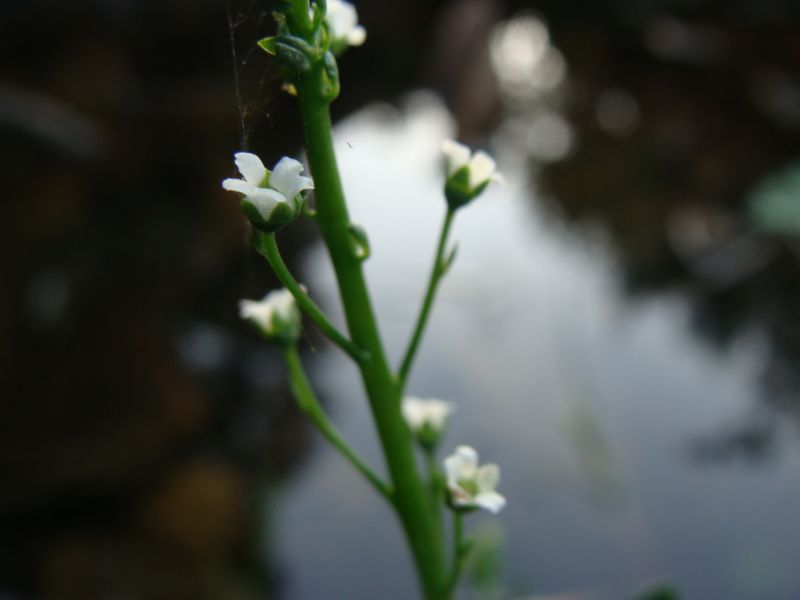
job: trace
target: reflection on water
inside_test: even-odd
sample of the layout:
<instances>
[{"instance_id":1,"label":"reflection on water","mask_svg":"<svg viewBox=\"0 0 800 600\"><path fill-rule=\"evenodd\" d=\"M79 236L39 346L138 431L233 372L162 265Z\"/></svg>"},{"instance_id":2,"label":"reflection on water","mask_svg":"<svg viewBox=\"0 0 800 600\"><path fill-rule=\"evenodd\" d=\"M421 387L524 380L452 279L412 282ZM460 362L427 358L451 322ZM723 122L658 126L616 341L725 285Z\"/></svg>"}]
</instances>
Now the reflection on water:
<instances>
[{"instance_id":1,"label":"reflection on water","mask_svg":"<svg viewBox=\"0 0 800 600\"><path fill-rule=\"evenodd\" d=\"M504 159L504 147L496 148L508 185L493 188L457 219L453 236L461 245L457 262L445 282L408 391L453 400L459 407L444 449L466 441L504 469L501 490L511 501L498 520L507 530L506 578L517 590L544 593L579 591L593 598L619 598L646 581L669 578L689 598L793 598L800 590L800 578L792 564L800 549L795 499L800 490L797 453L785 453L756 471L740 466L706 469L690 461L686 447L699 435L741 418L761 394L757 379L766 359L765 341L757 334L743 335L724 352L712 352L691 335L689 304L676 294L632 301L622 292L617 271L601 235L581 240L541 215L524 164ZM420 299L443 207L438 143L453 132L452 120L435 98L416 94L399 111L384 105L369 106L339 125L336 136L342 171L354 219L368 229L374 252L366 267L390 355L397 360ZM276 532L288 578L287 593L292 598L413 598L413 576L394 517L341 460L318 443L314 460L287 491L279 511ZM352 369L334 348L313 357L315 378L343 432L377 465L380 459L363 395ZM317 245L308 253L303 278L327 307L337 306L334 284L323 249Z\"/></svg>"}]
</instances>

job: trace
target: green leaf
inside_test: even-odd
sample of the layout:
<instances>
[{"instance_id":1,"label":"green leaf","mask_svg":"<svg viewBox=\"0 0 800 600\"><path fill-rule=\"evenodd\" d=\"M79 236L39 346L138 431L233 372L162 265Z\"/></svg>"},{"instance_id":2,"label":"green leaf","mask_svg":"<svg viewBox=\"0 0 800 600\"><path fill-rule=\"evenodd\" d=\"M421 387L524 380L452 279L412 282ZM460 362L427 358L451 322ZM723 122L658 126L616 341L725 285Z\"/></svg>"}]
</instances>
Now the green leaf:
<instances>
[{"instance_id":1,"label":"green leaf","mask_svg":"<svg viewBox=\"0 0 800 600\"><path fill-rule=\"evenodd\" d=\"M277 37L272 36L261 39L256 43L261 48L267 53L275 57L277 53Z\"/></svg>"},{"instance_id":2,"label":"green leaf","mask_svg":"<svg viewBox=\"0 0 800 600\"><path fill-rule=\"evenodd\" d=\"M364 261L371 256L371 248L367 234L363 227L359 225L351 224L349 227L349 231L352 241L352 245L354 256L360 261Z\"/></svg>"},{"instance_id":3,"label":"green leaf","mask_svg":"<svg viewBox=\"0 0 800 600\"><path fill-rule=\"evenodd\" d=\"M333 101L339 95L340 89L339 75L337 62L334 54L329 51L324 53L323 67L324 65L324 71L323 89L321 91L323 98L329 102Z\"/></svg>"},{"instance_id":4,"label":"green leaf","mask_svg":"<svg viewBox=\"0 0 800 600\"><path fill-rule=\"evenodd\" d=\"M277 38L275 45L276 55L285 74L291 81L295 77L311 72L312 67L312 58L313 50L303 40L290 36Z\"/></svg>"},{"instance_id":5,"label":"green leaf","mask_svg":"<svg viewBox=\"0 0 800 600\"><path fill-rule=\"evenodd\" d=\"M457 256L459 247L456 242L442 261L440 268L441 275L443 276L448 273L454 262Z\"/></svg>"}]
</instances>

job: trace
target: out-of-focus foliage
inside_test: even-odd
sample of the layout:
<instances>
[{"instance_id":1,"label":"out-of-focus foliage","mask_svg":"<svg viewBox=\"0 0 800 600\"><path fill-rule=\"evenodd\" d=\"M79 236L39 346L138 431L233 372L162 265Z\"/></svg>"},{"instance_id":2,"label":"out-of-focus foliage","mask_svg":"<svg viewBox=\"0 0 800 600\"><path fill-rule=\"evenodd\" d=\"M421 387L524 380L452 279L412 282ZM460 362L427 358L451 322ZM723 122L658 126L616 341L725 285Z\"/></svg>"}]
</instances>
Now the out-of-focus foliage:
<instances>
[{"instance_id":1,"label":"out-of-focus foliage","mask_svg":"<svg viewBox=\"0 0 800 600\"><path fill-rule=\"evenodd\" d=\"M749 206L750 216L756 228L773 234L793 236L800 235L800 162L792 164L769 176L759 184L749 197Z\"/></svg>"},{"instance_id":2,"label":"out-of-focus foliage","mask_svg":"<svg viewBox=\"0 0 800 600\"><path fill-rule=\"evenodd\" d=\"M680 596L674 588L666 584L658 584L638 594L634 600L678 600Z\"/></svg>"}]
</instances>

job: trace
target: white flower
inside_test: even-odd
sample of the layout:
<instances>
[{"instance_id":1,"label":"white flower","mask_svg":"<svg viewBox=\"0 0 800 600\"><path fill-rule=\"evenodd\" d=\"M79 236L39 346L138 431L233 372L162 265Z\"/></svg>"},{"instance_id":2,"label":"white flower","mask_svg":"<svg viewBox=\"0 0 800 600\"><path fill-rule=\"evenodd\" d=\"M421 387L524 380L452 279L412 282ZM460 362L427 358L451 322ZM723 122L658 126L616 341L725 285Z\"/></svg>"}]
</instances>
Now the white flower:
<instances>
[{"instance_id":1,"label":"white flower","mask_svg":"<svg viewBox=\"0 0 800 600\"><path fill-rule=\"evenodd\" d=\"M351 3L340 0L328 0L327 7L326 21L335 54L338 50L342 50L347 46L361 46L366 39L366 29L358 24L358 18L356 9Z\"/></svg>"},{"instance_id":2,"label":"white flower","mask_svg":"<svg viewBox=\"0 0 800 600\"><path fill-rule=\"evenodd\" d=\"M438 433L443 430L447 418L453 411L451 403L442 400L434 399L423 399L409 396L403 399L402 408L402 413L405 420L409 427L415 434L419 434L427 427Z\"/></svg>"},{"instance_id":3,"label":"white flower","mask_svg":"<svg viewBox=\"0 0 800 600\"><path fill-rule=\"evenodd\" d=\"M296 340L299 335L301 322L301 317L299 309L293 296L290 291L285 289L270 291L261 301L256 301L244 299L239 302L239 313L241 318L251 321L269 338L279 338L285 340Z\"/></svg>"},{"instance_id":4,"label":"white flower","mask_svg":"<svg viewBox=\"0 0 800 600\"><path fill-rule=\"evenodd\" d=\"M448 178L452 177L463 168L467 167L469 188L474 189L491 181L499 181L503 178L496 170L496 163L489 155L482 151L478 151L473 154L468 147L453 140L448 139L442 142L442 151L445 155L447 174Z\"/></svg>"},{"instance_id":5,"label":"white flower","mask_svg":"<svg viewBox=\"0 0 800 600\"><path fill-rule=\"evenodd\" d=\"M264 222L268 221L277 207L282 204L293 203L301 191L315 188L311 178L299 175L303 169L303 164L289 157L283 157L275 166L272 172L267 169L259 157L254 154L246 152L235 153L235 163L241 174L243 179L225 179L222 183L222 187L226 190L241 193L257 210Z\"/></svg>"},{"instance_id":6,"label":"white flower","mask_svg":"<svg viewBox=\"0 0 800 600\"><path fill-rule=\"evenodd\" d=\"M500 478L500 471L498 466L494 464L488 464L478 467L478 454L472 447L462 445L456 448L455 452L444 460L444 467L452 505L457 509L483 508L493 513L499 512L506 504L505 498L495 491Z\"/></svg>"}]
</instances>

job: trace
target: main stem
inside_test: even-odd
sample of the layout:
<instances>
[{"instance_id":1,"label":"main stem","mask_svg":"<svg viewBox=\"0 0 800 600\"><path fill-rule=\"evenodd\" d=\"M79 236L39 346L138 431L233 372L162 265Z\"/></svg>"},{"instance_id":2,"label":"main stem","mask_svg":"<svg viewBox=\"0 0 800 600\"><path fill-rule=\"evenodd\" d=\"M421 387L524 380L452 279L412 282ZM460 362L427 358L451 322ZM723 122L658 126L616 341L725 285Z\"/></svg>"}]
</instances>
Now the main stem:
<instances>
[{"instance_id":1,"label":"main stem","mask_svg":"<svg viewBox=\"0 0 800 600\"><path fill-rule=\"evenodd\" d=\"M426 491L417 469L413 448L413 441L401 415L401 390L394 379L385 356L360 261L355 254L349 229L350 223L337 166L332 137L332 127L328 105L319 95L320 74L315 73L298 86L299 105L305 133L307 154L315 184L317 220L331 258L338 283L346 320L352 341L367 353L367 357L358 364L394 490L394 504L410 545L425 597L430 600L440 600L446 592L446 564L442 543L429 507Z\"/></svg>"}]
</instances>

